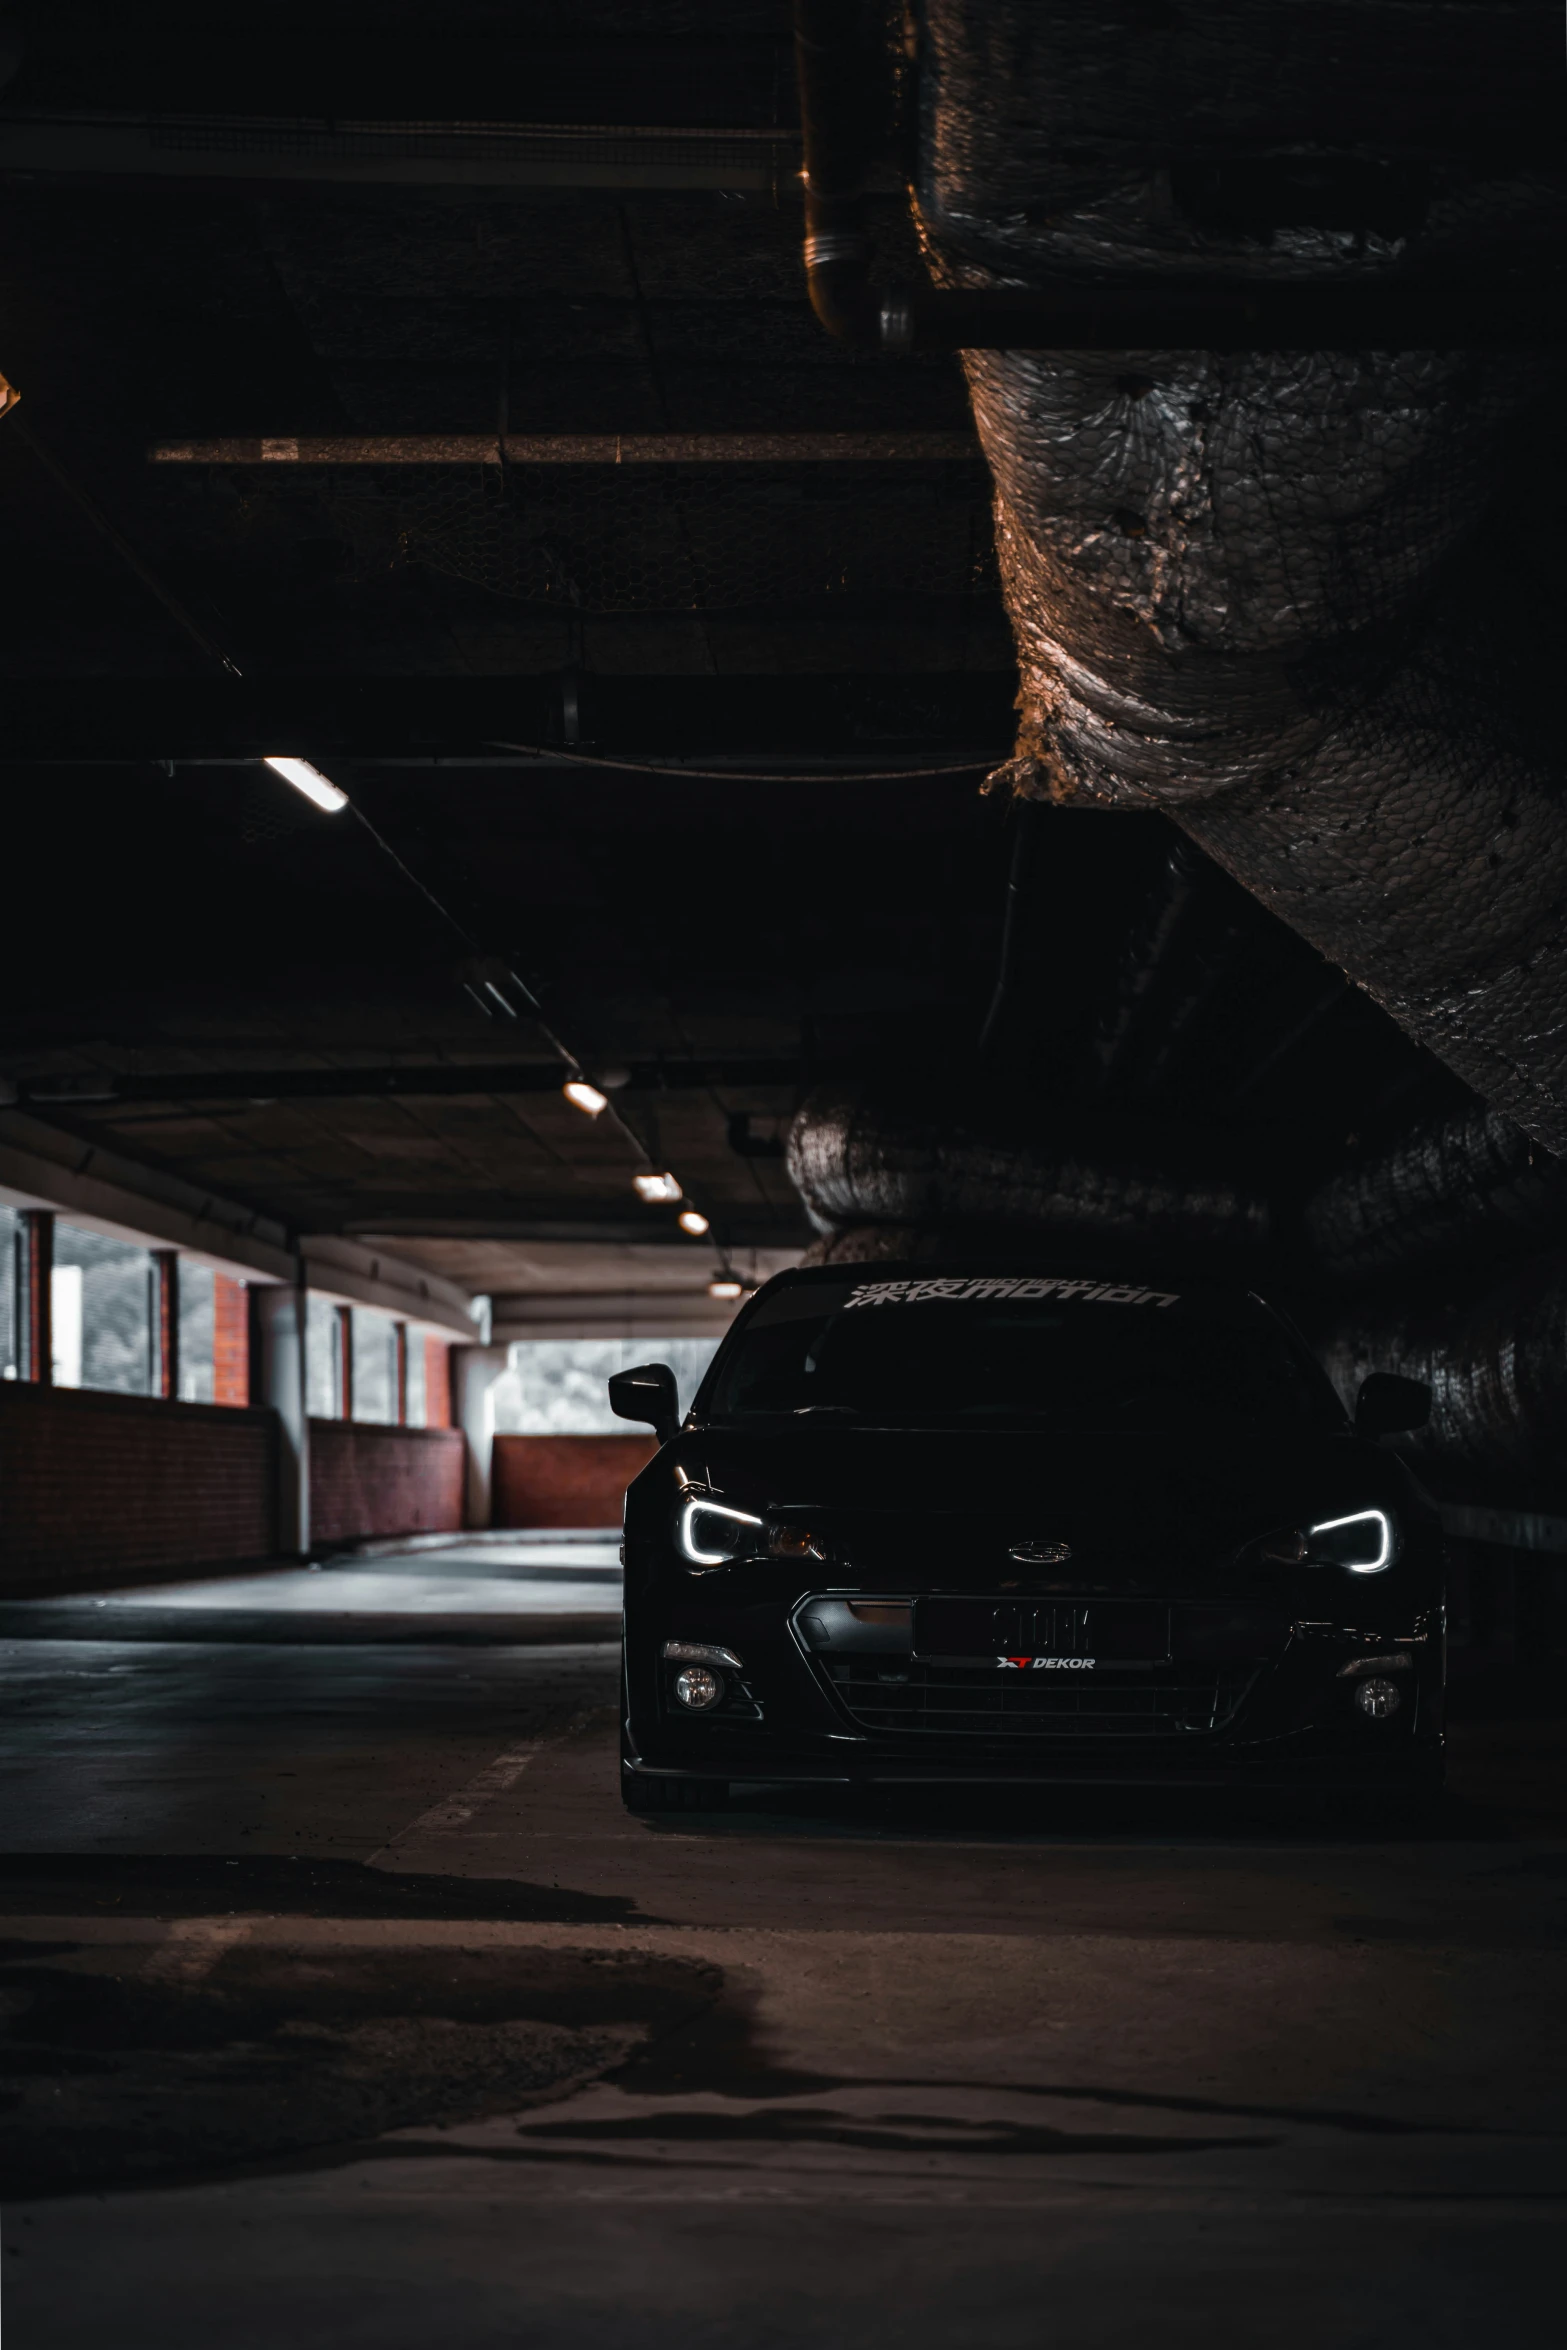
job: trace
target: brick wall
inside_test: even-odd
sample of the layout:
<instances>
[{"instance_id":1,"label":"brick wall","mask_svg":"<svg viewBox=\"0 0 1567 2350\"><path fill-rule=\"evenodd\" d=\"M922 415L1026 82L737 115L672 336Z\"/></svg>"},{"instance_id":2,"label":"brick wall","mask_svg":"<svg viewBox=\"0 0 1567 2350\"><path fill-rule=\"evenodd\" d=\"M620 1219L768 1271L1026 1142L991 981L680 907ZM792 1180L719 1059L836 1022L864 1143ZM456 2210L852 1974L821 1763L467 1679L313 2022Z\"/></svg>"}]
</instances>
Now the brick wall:
<instances>
[{"instance_id":1,"label":"brick wall","mask_svg":"<svg viewBox=\"0 0 1567 2350\"><path fill-rule=\"evenodd\" d=\"M507 1434L495 1437L492 1475L493 1523L497 1526L536 1527L619 1527L625 1488L658 1449L652 1436L527 1436Z\"/></svg>"},{"instance_id":2,"label":"brick wall","mask_svg":"<svg viewBox=\"0 0 1567 2350\"><path fill-rule=\"evenodd\" d=\"M249 1301L248 1284L217 1273L214 1277L214 1333L213 1338L214 1402L219 1405L245 1407L249 1402L250 1360Z\"/></svg>"},{"instance_id":3,"label":"brick wall","mask_svg":"<svg viewBox=\"0 0 1567 2350\"><path fill-rule=\"evenodd\" d=\"M174 1574L206 1563L257 1560L273 1550L274 1428L271 1413L0 1382L0 1595L16 1597L95 1588Z\"/></svg>"},{"instance_id":4,"label":"brick wall","mask_svg":"<svg viewBox=\"0 0 1567 2350\"><path fill-rule=\"evenodd\" d=\"M464 1446L459 1432L312 1419L310 1423L310 1495L312 1544L346 1542L365 1537L460 1529L463 1522Z\"/></svg>"},{"instance_id":5,"label":"brick wall","mask_svg":"<svg viewBox=\"0 0 1567 2350\"><path fill-rule=\"evenodd\" d=\"M446 1429L452 1426L451 1397L450 1349L448 1342L427 1335L424 1342L425 1361L426 1427Z\"/></svg>"}]
</instances>

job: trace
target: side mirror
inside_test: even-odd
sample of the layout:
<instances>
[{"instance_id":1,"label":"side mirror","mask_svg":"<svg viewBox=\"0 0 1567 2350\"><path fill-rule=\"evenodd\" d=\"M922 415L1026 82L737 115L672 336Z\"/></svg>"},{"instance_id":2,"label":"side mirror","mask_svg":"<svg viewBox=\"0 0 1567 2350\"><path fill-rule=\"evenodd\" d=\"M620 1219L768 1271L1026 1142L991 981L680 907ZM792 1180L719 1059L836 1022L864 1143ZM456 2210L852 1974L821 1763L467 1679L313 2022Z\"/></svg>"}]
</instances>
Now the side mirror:
<instances>
[{"instance_id":1,"label":"side mirror","mask_svg":"<svg viewBox=\"0 0 1567 2350\"><path fill-rule=\"evenodd\" d=\"M665 1364L652 1364L618 1372L607 1381L611 1410L622 1419L651 1425L661 1444L668 1441L677 1431L680 1421L678 1390L674 1371Z\"/></svg>"},{"instance_id":2,"label":"side mirror","mask_svg":"<svg viewBox=\"0 0 1567 2350\"><path fill-rule=\"evenodd\" d=\"M1421 1429L1429 1423L1432 1404L1431 1389L1426 1383L1399 1375L1379 1372L1368 1375L1360 1386L1355 1407L1354 1424L1356 1436L1369 1439Z\"/></svg>"}]
</instances>

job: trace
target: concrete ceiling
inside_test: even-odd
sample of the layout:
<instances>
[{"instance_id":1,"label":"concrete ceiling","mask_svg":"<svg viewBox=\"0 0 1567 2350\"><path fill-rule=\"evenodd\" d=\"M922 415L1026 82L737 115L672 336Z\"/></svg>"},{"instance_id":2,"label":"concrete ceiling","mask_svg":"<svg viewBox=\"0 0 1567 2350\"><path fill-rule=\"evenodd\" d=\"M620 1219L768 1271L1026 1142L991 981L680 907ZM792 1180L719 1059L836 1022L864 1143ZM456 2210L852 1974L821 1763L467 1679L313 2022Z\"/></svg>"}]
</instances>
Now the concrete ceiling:
<instances>
[{"instance_id":1,"label":"concrete ceiling","mask_svg":"<svg viewBox=\"0 0 1567 2350\"><path fill-rule=\"evenodd\" d=\"M328 181L312 140L199 136L256 159L253 175L177 181L60 145L24 174L6 165L6 139L83 108L135 113L156 154L207 152L146 123L146 109L232 121L450 119L793 134L786 11L768 0L661 8L585 0L563 45L558 11L466 4L443 10L439 41L410 6L272 12L309 37L229 42L206 11L166 0L135 15L59 0L0 102L0 368L24 396L0 430L0 519L19 596L7 623L9 913L0 951L0 1088L84 1150L106 1147L299 1232L381 1234L403 1253L471 1250L475 1289L684 1287L707 1259L630 1189L638 1166L671 1167L730 1250L789 1253L809 1238L779 1156L788 1118L816 1076L894 1061L967 1064L994 987L1013 825L977 780L1007 746L1014 668L987 545L988 484L974 461L311 469L293 463L150 465L148 449L179 440L336 434L967 432L967 396L955 358L870 362L823 336L803 294L798 196L788 175L676 187L576 144L564 183ZM1015 974L1007 1052L1018 1095L1049 1112L1079 1099L1204 1125L1307 1179L1366 1132L1446 1103L1453 1083L1216 871L1157 974L1148 965L1170 835L1156 818L1042 815L1026 953ZM322 817L255 763L266 748L316 757L369 819ZM765 782L515 761L496 742L774 775ZM592 1070L626 1069L620 1126L569 1109L554 1038ZM876 226L884 275L920 266L892 176ZM512 970L543 1008L487 1020L469 991ZM967 761L967 770L907 781L858 778Z\"/></svg>"},{"instance_id":2,"label":"concrete ceiling","mask_svg":"<svg viewBox=\"0 0 1567 2350\"><path fill-rule=\"evenodd\" d=\"M691 1239L681 1245L567 1239L530 1242L400 1235L386 1240L401 1258L451 1282L471 1295L488 1294L492 1299L527 1295L683 1299L704 1297L716 1266L712 1243ZM733 1251L733 1269L748 1281L759 1282L797 1261L797 1248L747 1248ZM381 1236L364 1235L371 1245Z\"/></svg>"}]
</instances>

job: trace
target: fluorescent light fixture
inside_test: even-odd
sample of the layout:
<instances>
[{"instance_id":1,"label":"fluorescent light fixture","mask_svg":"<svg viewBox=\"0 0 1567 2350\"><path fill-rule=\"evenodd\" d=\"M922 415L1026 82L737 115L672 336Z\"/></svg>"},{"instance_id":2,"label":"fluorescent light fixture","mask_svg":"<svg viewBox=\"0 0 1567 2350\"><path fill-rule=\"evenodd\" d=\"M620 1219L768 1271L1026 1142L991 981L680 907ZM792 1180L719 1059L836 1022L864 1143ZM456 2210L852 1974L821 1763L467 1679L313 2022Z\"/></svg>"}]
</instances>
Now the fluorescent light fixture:
<instances>
[{"instance_id":1,"label":"fluorescent light fixture","mask_svg":"<svg viewBox=\"0 0 1567 2350\"><path fill-rule=\"evenodd\" d=\"M699 1238L707 1234L710 1229L709 1219L698 1210L689 1207L680 1214L678 1221L680 1228L690 1236Z\"/></svg>"},{"instance_id":2,"label":"fluorescent light fixture","mask_svg":"<svg viewBox=\"0 0 1567 2350\"><path fill-rule=\"evenodd\" d=\"M640 1199L650 1204L672 1203L682 1198L682 1188L677 1178L670 1172L638 1173L633 1179L634 1187Z\"/></svg>"},{"instance_id":3,"label":"fluorescent light fixture","mask_svg":"<svg viewBox=\"0 0 1567 2350\"><path fill-rule=\"evenodd\" d=\"M308 761L293 756L267 755L262 763L326 812L338 812L348 804L348 796Z\"/></svg>"},{"instance_id":4,"label":"fluorescent light fixture","mask_svg":"<svg viewBox=\"0 0 1567 2350\"><path fill-rule=\"evenodd\" d=\"M566 1100L592 1118L596 1118L608 1105L608 1096L585 1080L574 1079L565 1083L561 1090Z\"/></svg>"},{"instance_id":5,"label":"fluorescent light fixture","mask_svg":"<svg viewBox=\"0 0 1567 2350\"><path fill-rule=\"evenodd\" d=\"M708 1286L708 1294L715 1299L728 1300L740 1298L744 1293L744 1284L738 1279L727 1276L721 1276L713 1279Z\"/></svg>"}]
</instances>

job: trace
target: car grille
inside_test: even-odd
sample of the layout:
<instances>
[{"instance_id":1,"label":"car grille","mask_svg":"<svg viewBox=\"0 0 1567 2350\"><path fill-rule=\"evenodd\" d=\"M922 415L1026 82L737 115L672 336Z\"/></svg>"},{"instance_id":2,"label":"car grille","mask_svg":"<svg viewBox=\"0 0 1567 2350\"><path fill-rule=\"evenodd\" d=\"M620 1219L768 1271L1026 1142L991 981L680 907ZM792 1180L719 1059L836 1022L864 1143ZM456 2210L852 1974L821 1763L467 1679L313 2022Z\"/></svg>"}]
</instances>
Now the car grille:
<instances>
[{"instance_id":1,"label":"car grille","mask_svg":"<svg viewBox=\"0 0 1567 2350\"><path fill-rule=\"evenodd\" d=\"M858 1726L875 1733L935 1733L993 1738L1025 1737L1186 1738L1227 1728L1261 1667L1256 1661L1099 1670L1090 1675L998 1671L992 1667L841 1657L819 1658L835 1692Z\"/></svg>"}]
</instances>

